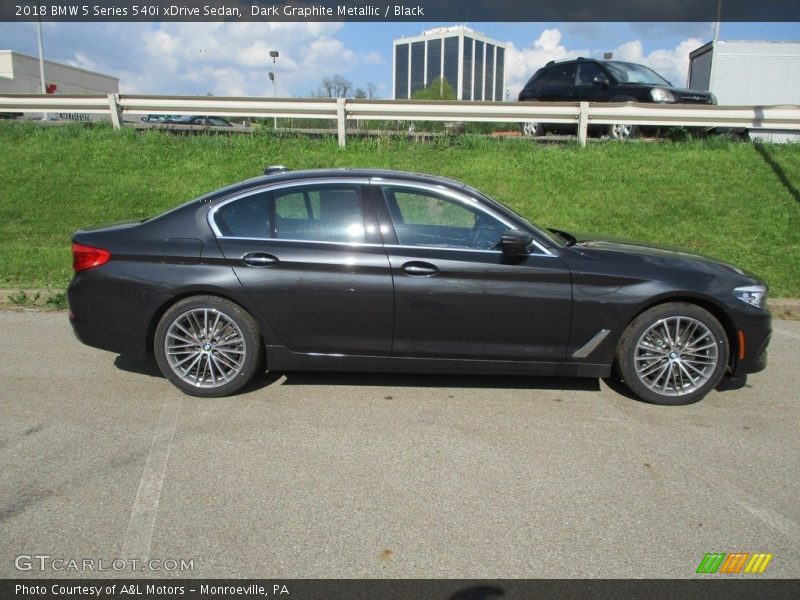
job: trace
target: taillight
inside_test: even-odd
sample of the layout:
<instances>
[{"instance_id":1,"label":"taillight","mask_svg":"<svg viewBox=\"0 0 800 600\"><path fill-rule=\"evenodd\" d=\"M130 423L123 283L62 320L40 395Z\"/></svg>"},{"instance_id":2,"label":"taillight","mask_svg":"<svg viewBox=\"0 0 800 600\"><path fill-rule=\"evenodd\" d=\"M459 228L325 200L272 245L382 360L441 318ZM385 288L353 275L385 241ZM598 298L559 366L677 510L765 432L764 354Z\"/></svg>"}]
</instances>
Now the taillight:
<instances>
[{"instance_id":1,"label":"taillight","mask_svg":"<svg viewBox=\"0 0 800 600\"><path fill-rule=\"evenodd\" d=\"M109 261L111 256L110 252L104 249L88 246L73 242L72 244L73 264L73 268L76 272L88 269L102 265Z\"/></svg>"}]
</instances>

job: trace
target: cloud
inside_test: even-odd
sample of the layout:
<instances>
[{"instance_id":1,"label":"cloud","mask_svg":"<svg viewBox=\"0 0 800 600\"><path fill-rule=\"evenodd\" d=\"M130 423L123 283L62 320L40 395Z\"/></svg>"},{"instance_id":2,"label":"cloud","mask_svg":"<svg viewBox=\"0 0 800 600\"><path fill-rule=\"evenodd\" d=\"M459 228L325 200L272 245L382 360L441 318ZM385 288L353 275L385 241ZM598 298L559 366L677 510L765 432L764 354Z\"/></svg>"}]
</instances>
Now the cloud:
<instances>
[{"instance_id":1,"label":"cloud","mask_svg":"<svg viewBox=\"0 0 800 600\"><path fill-rule=\"evenodd\" d=\"M283 23L267 22L228 23L224 22L196 23L45 23L45 51L49 59L119 77L121 92L160 94L196 94L272 96L274 92L267 72L276 72L277 94L283 96L304 96L327 76L352 73L362 66L385 64L385 59L375 51L357 52L337 37L344 23L300 22ZM30 31L15 33L4 44L32 53L29 40L34 40L35 29ZM271 50L278 50L280 54L275 64L269 54ZM0 25L0 37L5 37L5 29Z\"/></svg>"},{"instance_id":2,"label":"cloud","mask_svg":"<svg viewBox=\"0 0 800 600\"><path fill-rule=\"evenodd\" d=\"M551 60L574 58L578 56L600 58L607 49L568 49L562 40L563 36L559 29L544 29L529 48L519 49L511 42L508 43L506 63L506 86L509 90L513 99L534 72ZM657 49L645 54L643 42L636 40L627 41L612 50L615 59L643 64L652 68L677 86L684 86L688 75L689 53L704 44L699 38L691 37L680 42L672 49Z\"/></svg>"}]
</instances>

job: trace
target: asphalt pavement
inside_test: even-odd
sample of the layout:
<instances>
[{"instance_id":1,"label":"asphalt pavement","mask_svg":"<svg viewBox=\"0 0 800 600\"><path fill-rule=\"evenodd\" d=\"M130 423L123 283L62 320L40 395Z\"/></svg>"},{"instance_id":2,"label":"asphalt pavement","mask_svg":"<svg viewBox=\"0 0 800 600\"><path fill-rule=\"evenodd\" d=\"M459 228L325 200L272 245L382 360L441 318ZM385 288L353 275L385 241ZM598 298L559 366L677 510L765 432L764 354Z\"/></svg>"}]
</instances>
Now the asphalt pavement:
<instances>
[{"instance_id":1,"label":"asphalt pavement","mask_svg":"<svg viewBox=\"0 0 800 600\"><path fill-rule=\"evenodd\" d=\"M800 577L800 360L800 322L775 321L768 370L751 376L745 389L709 395L703 402L687 407L657 407L632 400L596 379L575 379L298 373L265 375L244 394L223 400L185 397L160 376L154 366L86 347L74 340L65 312L3 311L0 322L0 577L153 577L388 578L692 577L707 552L760 552L774 554L763 577Z\"/></svg>"}]
</instances>

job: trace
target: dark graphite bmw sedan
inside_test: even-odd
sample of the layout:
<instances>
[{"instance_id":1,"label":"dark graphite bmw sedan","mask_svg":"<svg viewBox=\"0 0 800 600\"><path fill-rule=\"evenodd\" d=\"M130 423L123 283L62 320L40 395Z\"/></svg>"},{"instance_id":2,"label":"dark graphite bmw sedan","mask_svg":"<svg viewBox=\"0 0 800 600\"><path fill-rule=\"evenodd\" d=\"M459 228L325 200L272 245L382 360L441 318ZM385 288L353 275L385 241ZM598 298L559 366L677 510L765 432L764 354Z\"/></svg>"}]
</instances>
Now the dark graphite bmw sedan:
<instances>
[{"instance_id":1,"label":"dark graphite bmw sedan","mask_svg":"<svg viewBox=\"0 0 800 600\"><path fill-rule=\"evenodd\" d=\"M320 370L606 377L615 371L637 397L656 404L688 404L699 400L726 379L737 379L764 368L771 327L764 282L739 268L701 256L635 243L576 239L568 233L540 228L474 189L449 179L394 171L352 170L289 171L277 166L262 176L215 191L149 220L77 232L73 237L74 277L69 289L70 319L77 337L88 345L131 356L153 353L163 374L186 394L211 397L232 394L262 371Z\"/></svg>"}]
</instances>

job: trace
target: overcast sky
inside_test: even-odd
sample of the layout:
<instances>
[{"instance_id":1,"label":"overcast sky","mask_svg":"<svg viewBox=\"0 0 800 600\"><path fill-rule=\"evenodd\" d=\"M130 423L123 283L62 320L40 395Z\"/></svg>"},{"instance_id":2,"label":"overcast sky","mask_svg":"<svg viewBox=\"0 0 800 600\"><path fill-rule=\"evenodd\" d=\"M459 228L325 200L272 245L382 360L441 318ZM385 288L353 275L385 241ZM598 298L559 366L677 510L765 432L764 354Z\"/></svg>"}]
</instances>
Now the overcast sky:
<instances>
[{"instance_id":1,"label":"overcast sky","mask_svg":"<svg viewBox=\"0 0 800 600\"><path fill-rule=\"evenodd\" d=\"M158 94L273 95L267 74L272 68L269 50L280 51L277 66L278 96L306 97L327 76L340 73L362 88L371 82L377 85L379 97L391 96L392 60L392 39L420 34L424 30L453 23L44 23L45 58L120 77L121 92ZM613 51L616 58L647 64L678 86L686 83L689 52L710 40L714 29L712 23L475 23L468 26L509 45L506 61L506 86L513 98L530 75L549 60L577 56L601 56L606 51ZM722 23L720 39L800 40L799 23ZM0 23L0 49L9 49L37 56L36 23Z\"/></svg>"}]
</instances>

